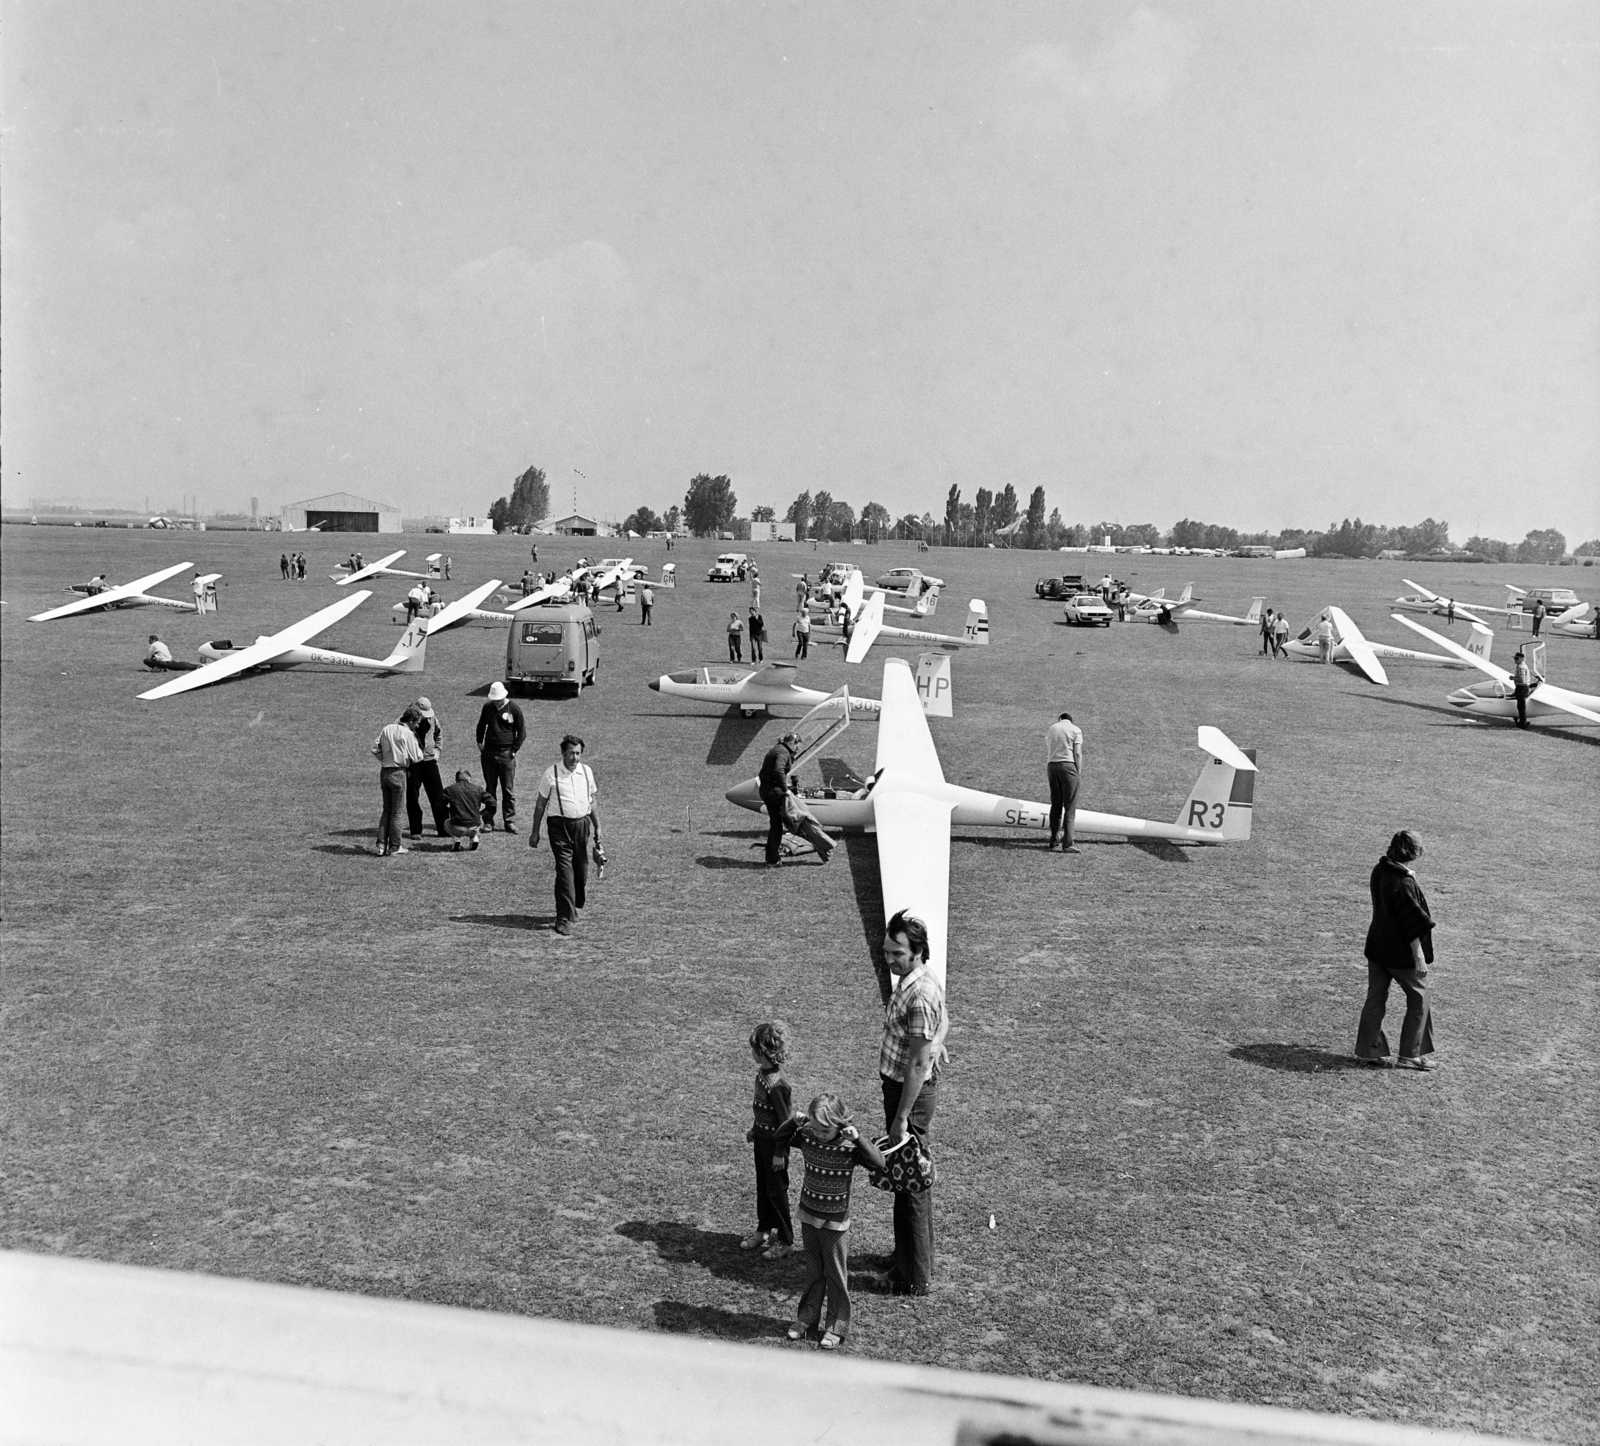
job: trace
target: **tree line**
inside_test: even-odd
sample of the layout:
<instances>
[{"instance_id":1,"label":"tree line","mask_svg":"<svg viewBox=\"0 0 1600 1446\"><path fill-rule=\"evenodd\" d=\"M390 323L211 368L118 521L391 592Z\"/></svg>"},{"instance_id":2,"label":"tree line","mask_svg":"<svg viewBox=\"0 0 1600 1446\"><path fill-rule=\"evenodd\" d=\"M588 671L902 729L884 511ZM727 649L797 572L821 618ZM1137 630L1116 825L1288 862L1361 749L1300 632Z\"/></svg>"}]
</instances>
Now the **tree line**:
<instances>
[{"instance_id":1,"label":"tree line","mask_svg":"<svg viewBox=\"0 0 1600 1446\"><path fill-rule=\"evenodd\" d=\"M1428 518L1412 526L1390 526L1346 518L1322 531L1300 529L1245 533L1228 526L1184 518L1164 532L1153 523L1065 523L1058 508L1046 513L1045 488L1036 485L1024 506L1011 483L997 491L979 486L967 502L958 484L949 485L942 518L908 513L896 519L884 505L870 500L858 511L826 490L804 491L789 504L782 520L794 524L796 540L833 541L899 539L953 547L1009 546L1026 549L1078 547L1110 541L1110 545L1232 550L1247 546L1269 546L1279 550L1305 548L1309 556L1373 558L1388 550L1414 556L1461 551L1451 546L1447 523ZM730 477L701 473L691 478L681 506L674 504L661 514L639 505L619 526L642 535L682 528L699 537L733 531L738 503ZM548 514L549 492L542 469L530 467L488 512L497 531L520 529L540 522ZM1566 538L1556 529L1538 529L1514 543L1473 535L1464 550L1487 561L1530 563L1559 561L1566 551ZM777 521L774 506L752 507L749 521ZM1576 555L1600 555L1599 539L1580 545Z\"/></svg>"}]
</instances>

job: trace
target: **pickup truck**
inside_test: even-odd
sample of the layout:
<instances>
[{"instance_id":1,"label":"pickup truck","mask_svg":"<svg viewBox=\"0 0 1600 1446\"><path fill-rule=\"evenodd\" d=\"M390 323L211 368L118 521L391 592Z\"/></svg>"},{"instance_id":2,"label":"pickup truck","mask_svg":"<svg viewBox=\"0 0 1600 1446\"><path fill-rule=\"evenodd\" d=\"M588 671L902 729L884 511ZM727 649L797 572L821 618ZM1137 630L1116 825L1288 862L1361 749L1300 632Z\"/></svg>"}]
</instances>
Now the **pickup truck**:
<instances>
[{"instance_id":1,"label":"pickup truck","mask_svg":"<svg viewBox=\"0 0 1600 1446\"><path fill-rule=\"evenodd\" d=\"M736 582L748 569L748 558L746 554L730 552L720 555L708 571L708 581L717 582Z\"/></svg>"},{"instance_id":2,"label":"pickup truck","mask_svg":"<svg viewBox=\"0 0 1600 1446\"><path fill-rule=\"evenodd\" d=\"M1057 600L1073 596L1086 588L1085 580L1081 575L1069 574L1058 577L1041 578L1036 584L1036 595L1041 598Z\"/></svg>"}]
</instances>

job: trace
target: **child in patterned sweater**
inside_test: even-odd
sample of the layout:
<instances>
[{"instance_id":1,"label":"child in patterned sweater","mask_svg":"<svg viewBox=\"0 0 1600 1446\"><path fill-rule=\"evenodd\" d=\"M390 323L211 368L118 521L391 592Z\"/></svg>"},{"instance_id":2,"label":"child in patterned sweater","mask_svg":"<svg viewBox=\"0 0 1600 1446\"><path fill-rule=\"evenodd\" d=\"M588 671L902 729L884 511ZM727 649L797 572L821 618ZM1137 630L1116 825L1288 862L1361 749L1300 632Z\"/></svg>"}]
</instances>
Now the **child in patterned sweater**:
<instances>
[{"instance_id":1,"label":"child in patterned sweater","mask_svg":"<svg viewBox=\"0 0 1600 1446\"><path fill-rule=\"evenodd\" d=\"M781 1072L792 1042L787 1026L778 1020L759 1024L750 1037L751 1055L758 1068L753 1097L754 1123L746 1138L753 1143L757 1200L757 1230L740 1241L740 1249L762 1249L764 1259L778 1259L794 1251L793 1232L789 1203L788 1146L775 1144L776 1131L794 1115L790 1086Z\"/></svg>"},{"instance_id":2,"label":"child in patterned sweater","mask_svg":"<svg viewBox=\"0 0 1600 1446\"><path fill-rule=\"evenodd\" d=\"M851 1312L848 1285L849 1200L854 1170L861 1164L882 1171L886 1161L873 1144L860 1138L847 1107L834 1093L822 1093L812 1101L807 1115L795 1117L777 1130L776 1142L781 1148L797 1142L805 1163L799 1210L807 1271L795 1323L786 1331L789 1340L801 1340L821 1324L825 1297L828 1317L819 1347L827 1351L837 1350L848 1333Z\"/></svg>"}]
</instances>

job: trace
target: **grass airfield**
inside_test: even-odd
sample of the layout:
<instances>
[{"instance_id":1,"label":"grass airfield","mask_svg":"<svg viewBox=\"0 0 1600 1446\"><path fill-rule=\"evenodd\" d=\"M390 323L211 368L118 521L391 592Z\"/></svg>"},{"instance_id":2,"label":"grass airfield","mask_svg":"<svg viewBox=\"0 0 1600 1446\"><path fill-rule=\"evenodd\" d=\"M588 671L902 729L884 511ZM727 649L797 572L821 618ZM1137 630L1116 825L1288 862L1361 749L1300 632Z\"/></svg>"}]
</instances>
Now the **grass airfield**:
<instances>
[{"instance_id":1,"label":"grass airfield","mask_svg":"<svg viewBox=\"0 0 1600 1446\"><path fill-rule=\"evenodd\" d=\"M776 1014L796 1028L795 1095L834 1087L876 1126L881 924L874 841L761 872L763 821L722 801L784 728L648 692L658 673L724 657L723 625L749 589L704 582L713 543L676 548L682 586L657 593L656 627L604 611L600 684L578 700L526 700L520 820L563 731L580 731L602 788L611 865L571 941L554 936L550 852L499 833L478 852L370 856L379 800L371 738L422 692L446 728L444 767L477 766L471 735L485 685L502 671L505 629L473 626L431 639L422 678L288 671L145 704L144 637L157 630L183 658L210 637L253 640L337 599L327 575L353 543L374 558L388 539L6 527L2 536L4 1132L0 1243L7 1247L786 1346L801 1262L764 1263L736 1250L754 1215L748 1145L749 1027ZM1086 730L1083 807L1171 821L1203 764L1194 729L1209 722L1258 754L1254 839L1236 847L1184 851L1087 842L1078 858L1045 854L1042 835L958 833L952 851L950 1068L937 1122L939 1267L935 1296L914 1304L859 1291L850 1348L863 1355L1581 1442L1600 1422L1600 1243L1596 1230L1599 735L1482 726L1442 702L1468 673L1396 661L1386 690L1345 669L1260 659L1254 631L1210 624L1070 630L1032 588L1047 571L1100 571L1097 557L937 550L919 561L949 583L932 628L958 633L969 596L989 601L994 646L954 657L955 717L932 725L948 778L997 792L1044 799L1043 730L1065 706ZM1118 556L1112 570L1143 592L1193 579L1205 607L1241 615L1258 592L1299 626L1335 601L1378 641L1424 645L1386 617L1406 572L1433 589L1498 602L1501 580L1563 583L1600 596L1593 570ZM1438 918L1435 1075L1351 1069L1370 866L1397 826L1423 835L1422 880ZM182 559L225 575L218 618L139 609L42 625L24 621L98 570L120 582ZM757 547L774 656L785 656L793 573L845 555L871 571L920 559L896 544L872 549ZM529 564L524 539L406 535L407 566L438 548L454 556L451 595ZM408 581L390 578L321 644L382 657ZM891 1240L888 1200L858 1179L852 1267L881 1266ZM1546 654L1554 682L1600 692L1600 646L1557 637ZM801 680L879 695L882 648L859 670L816 648ZM856 723L837 751L865 775L877 730ZM618 545L540 540L541 569ZM311 559L304 586L278 578L285 544ZM654 542L633 547L655 572L668 555Z\"/></svg>"}]
</instances>

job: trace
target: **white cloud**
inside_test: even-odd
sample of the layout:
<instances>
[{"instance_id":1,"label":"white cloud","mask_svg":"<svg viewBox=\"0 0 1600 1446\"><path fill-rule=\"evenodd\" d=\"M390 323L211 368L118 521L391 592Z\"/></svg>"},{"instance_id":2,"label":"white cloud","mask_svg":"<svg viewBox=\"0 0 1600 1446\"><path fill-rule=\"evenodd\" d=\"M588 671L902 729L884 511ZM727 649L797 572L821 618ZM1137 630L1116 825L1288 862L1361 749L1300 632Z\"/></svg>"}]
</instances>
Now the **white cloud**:
<instances>
[{"instance_id":1,"label":"white cloud","mask_svg":"<svg viewBox=\"0 0 1600 1446\"><path fill-rule=\"evenodd\" d=\"M1106 32L1095 47L1077 51L1065 44L1040 43L1017 54L1006 68L1010 84L1008 117L1018 129L1051 131L1074 127L1084 121L1145 114L1162 107L1181 77L1190 47L1185 30L1176 22L1142 6L1114 28Z\"/></svg>"}]
</instances>

